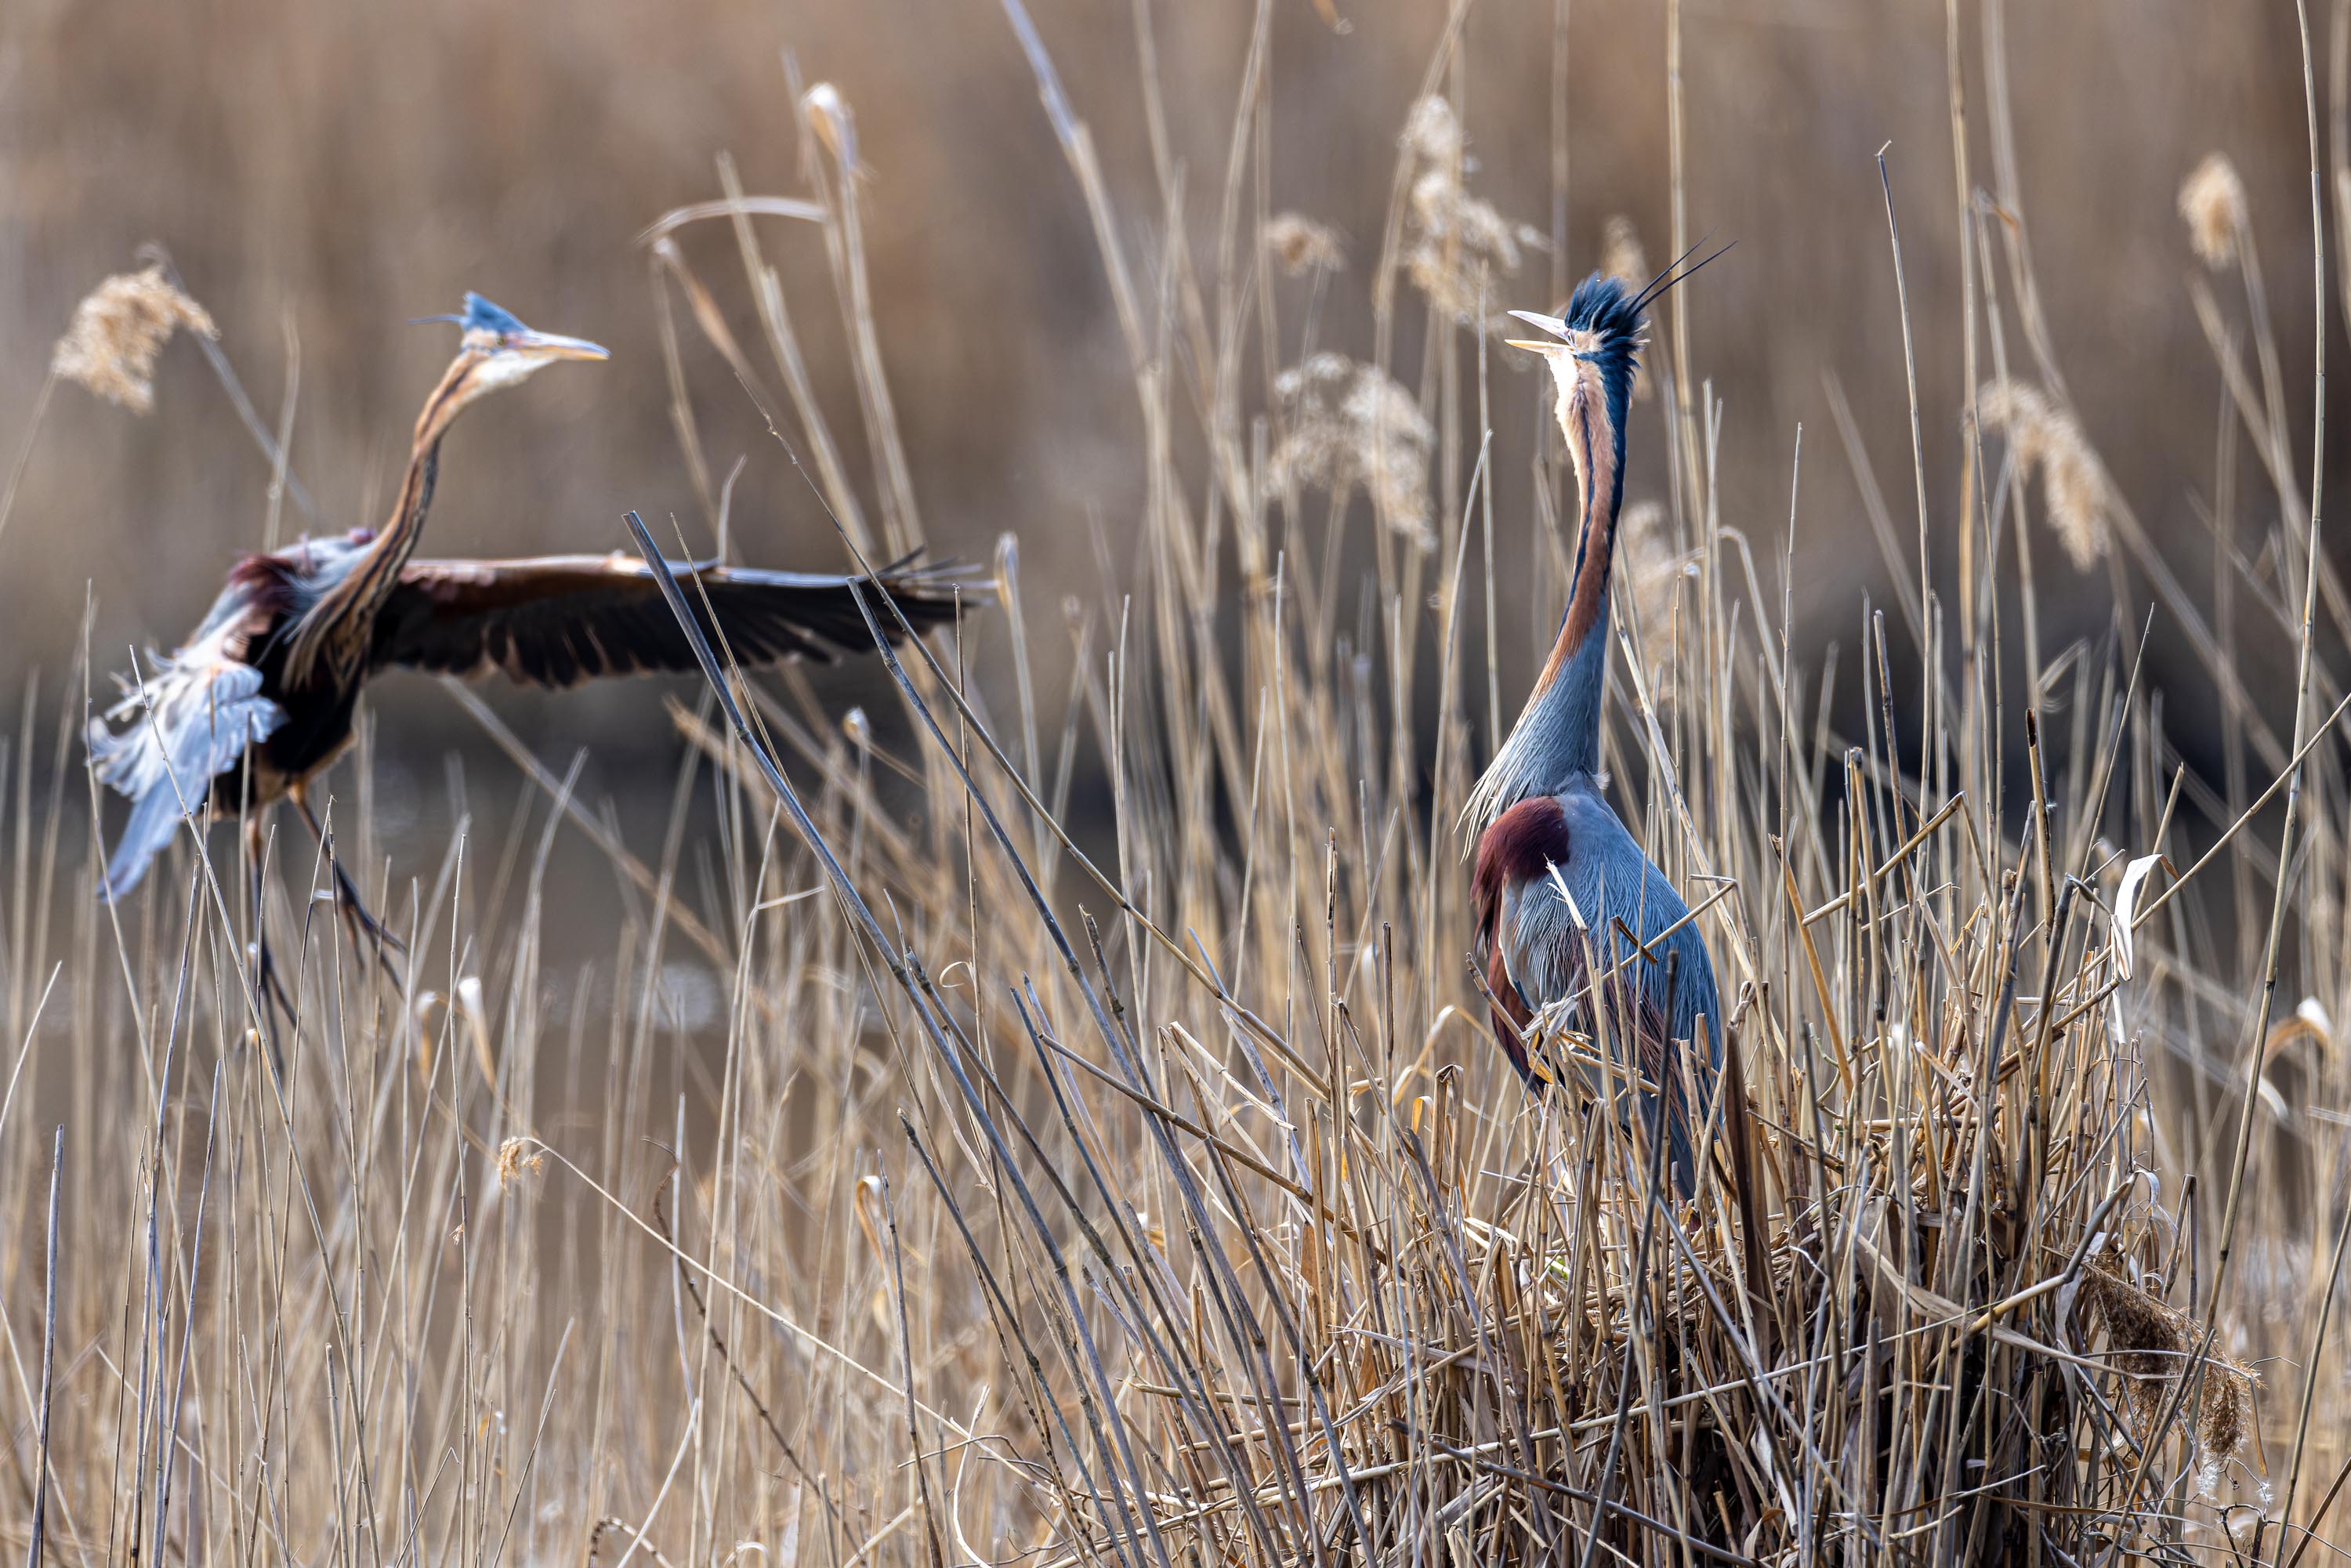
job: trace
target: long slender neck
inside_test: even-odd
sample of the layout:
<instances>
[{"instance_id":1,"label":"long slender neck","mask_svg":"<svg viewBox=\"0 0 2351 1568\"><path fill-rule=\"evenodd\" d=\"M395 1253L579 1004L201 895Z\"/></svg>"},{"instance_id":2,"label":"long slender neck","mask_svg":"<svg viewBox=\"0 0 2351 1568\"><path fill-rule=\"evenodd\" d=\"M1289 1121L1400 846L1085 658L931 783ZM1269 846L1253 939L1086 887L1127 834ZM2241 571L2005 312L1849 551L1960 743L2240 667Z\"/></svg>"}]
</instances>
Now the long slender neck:
<instances>
[{"instance_id":1,"label":"long slender neck","mask_svg":"<svg viewBox=\"0 0 2351 1568\"><path fill-rule=\"evenodd\" d=\"M1621 443L1598 371L1590 361L1562 354L1552 361L1559 385L1558 415L1578 480L1579 517L1574 577L1558 635L1521 715L1474 792L1465 813L1473 831L1481 830L1519 800L1562 792L1576 778L1599 772L1599 729L1605 679L1610 582L1620 495Z\"/></svg>"},{"instance_id":2,"label":"long slender neck","mask_svg":"<svg viewBox=\"0 0 2351 1568\"><path fill-rule=\"evenodd\" d=\"M372 614L421 540L436 484L442 432L435 431L426 442L413 450L395 506L364 557L347 580L359 591L351 609Z\"/></svg>"},{"instance_id":3,"label":"long slender neck","mask_svg":"<svg viewBox=\"0 0 2351 1568\"><path fill-rule=\"evenodd\" d=\"M460 354L426 401L416 423L410 458L392 513L367 550L340 582L322 594L298 628L288 654L287 672L295 681L305 680L323 662L333 679L351 682L372 636L374 617L421 539L435 486L441 443L466 401L462 391L476 361L471 354Z\"/></svg>"}]
</instances>

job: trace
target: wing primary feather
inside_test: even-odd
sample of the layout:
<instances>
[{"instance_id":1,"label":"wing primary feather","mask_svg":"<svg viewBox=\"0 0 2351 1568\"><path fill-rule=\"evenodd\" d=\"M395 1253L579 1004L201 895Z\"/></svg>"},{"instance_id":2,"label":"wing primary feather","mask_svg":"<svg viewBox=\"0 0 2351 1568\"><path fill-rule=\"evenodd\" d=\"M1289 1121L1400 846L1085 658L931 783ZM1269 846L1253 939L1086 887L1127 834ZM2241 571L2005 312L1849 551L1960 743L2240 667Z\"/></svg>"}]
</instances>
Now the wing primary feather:
<instances>
[{"instance_id":1,"label":"wing primary feather","mask_svg":"<svg viewBox=\"0 0 2351 1568\"><path fill-rule=\"evenodd\" d=\"M987 598L990 587L948 566L917 566L908 558L869 576L824 575L730 567L713 561L664 561L660 571L625 555L506 560L411 562L380 621L374 662L473 677L497 671L526 684L561 686L602 674L691 671L696 662L678 623L663 610L663 578L684 591L694 626L746 666L795 658L821 662L864 647L870 634L855 601L859 587L882 590L914 630L952 618L961 600Z\"/></svg>"},{"instance_id":2,"label":"wing primary feather","mask_svg":"<svg viewBox=\"0 0 2351 1568\"><path fill-rule=\"evenodd\" d=\"M262 674L251 665L214 658L204 662L165 661L133 702L140 712L128 728L118 734L93 718L87 739L92 766L99 780L133 800L132 813L109 860L100 890L101 897L117 900L133 889L176 831L183 816L203 806L215 777L238 766L248 747L268 737L286 719L282 708L260 693Z\"/></svg>"}]
</instances>

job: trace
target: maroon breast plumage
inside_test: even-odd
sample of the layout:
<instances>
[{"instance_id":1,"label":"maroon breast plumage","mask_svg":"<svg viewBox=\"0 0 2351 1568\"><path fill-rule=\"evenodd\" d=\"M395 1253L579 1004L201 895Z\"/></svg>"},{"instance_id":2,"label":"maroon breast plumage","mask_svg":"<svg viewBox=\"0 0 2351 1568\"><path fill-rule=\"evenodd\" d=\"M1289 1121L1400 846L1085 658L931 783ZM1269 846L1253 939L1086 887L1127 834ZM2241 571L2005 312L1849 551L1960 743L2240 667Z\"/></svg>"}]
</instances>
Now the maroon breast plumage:
<instances>
[{"instance_id":1,"label":"maroon breast plumage","mask_svg":"<svg viewBox=\"0 0 2351 1568\"><path fill-rule=\"evenodd\" d=\"M1511 887L1543 875L1550 865L1566 863L1570 854L1570 835L1562 809L1556 799L1545 796L1518 801L1487 828L1478 841L1473 876L1473 894L1487 984L1492 997L1495 1036L1523 1075L1529 1067L1520 1038L1533 1018L1532 1011L1509 975L1507 935L1499 929L1506 894Z\"/></svg>"}]
</instances>

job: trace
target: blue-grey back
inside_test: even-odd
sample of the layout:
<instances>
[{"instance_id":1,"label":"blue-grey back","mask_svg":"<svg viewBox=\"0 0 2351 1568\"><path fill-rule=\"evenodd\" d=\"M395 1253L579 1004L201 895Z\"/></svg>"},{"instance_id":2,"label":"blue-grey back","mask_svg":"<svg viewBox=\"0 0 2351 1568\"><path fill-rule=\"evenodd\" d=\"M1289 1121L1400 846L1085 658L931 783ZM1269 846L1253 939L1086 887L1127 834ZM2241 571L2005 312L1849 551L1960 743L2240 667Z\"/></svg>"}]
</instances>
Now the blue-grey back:
<instances>
[{"instance_id":1,"label":"blue-grey back","mask_svg":"<svg viewBox=\"0 0 2351 1568\"><path fill-rule=\"evenodd\" d=\"M1661 871L1651 862L1592 781L1584 778L1557 798L1568 824L1573 861L1561 873L1594 933L1606 932L1606 946L1595 940L1594 948L1639 975L1645 992L1668 1021L1669 1036L1681 1040L1698 1037L1698 1019L1707 1019L1708 1062L1719 1066L1721 1006L1712 965L1696 921L1687 921L1689 908ZM1619 918L1659 960L1648 963L1613 927ZM1667 956L1673 958L1675 994L1667 995ZM1670 936L1659 936L1678 925Z\"/></svg>"}]
</instances>

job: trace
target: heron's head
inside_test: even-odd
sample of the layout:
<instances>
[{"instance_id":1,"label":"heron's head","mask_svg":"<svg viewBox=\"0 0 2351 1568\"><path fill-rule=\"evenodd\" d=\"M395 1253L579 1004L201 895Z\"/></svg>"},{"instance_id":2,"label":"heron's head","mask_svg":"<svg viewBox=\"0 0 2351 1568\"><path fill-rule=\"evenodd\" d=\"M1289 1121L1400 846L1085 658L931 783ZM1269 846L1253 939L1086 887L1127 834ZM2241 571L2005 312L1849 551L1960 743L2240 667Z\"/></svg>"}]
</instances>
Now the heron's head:
<instances>
[{"instance_id":1,"label":"heron's head","mask_svg":"<svg viewBox=\"0 0 2351 1568\"><path fill-rule=\"evenodd\" d=\"M418 439L440 433L465 408L484 395L515 386L549 364L562 361L603 361L610 357L608 350L586 340L537 330L482 296L468 291L460 313L420 319L458 325L462 330L459 352L419 421Z\"/></svg>"},{"instance_id":2,"label":"heron's head","mask_svg":"<svg viewBox=\"0 0 2351 1568\"><path fill-rule=\"evenodd\" d=\"M1510 340L1510 345L1543 355L1549 363L1557 389L1557 415L1589 503L1598 502L1614 510L1623 451L1625 419L1639 351L1645 341L1646 291L1635 292L1617 278L1594 273L1577 287L1562 316L1554 317L1514 309L1510 314L1550 335L1543 340Z\"/></svg>"}]
</instances>

